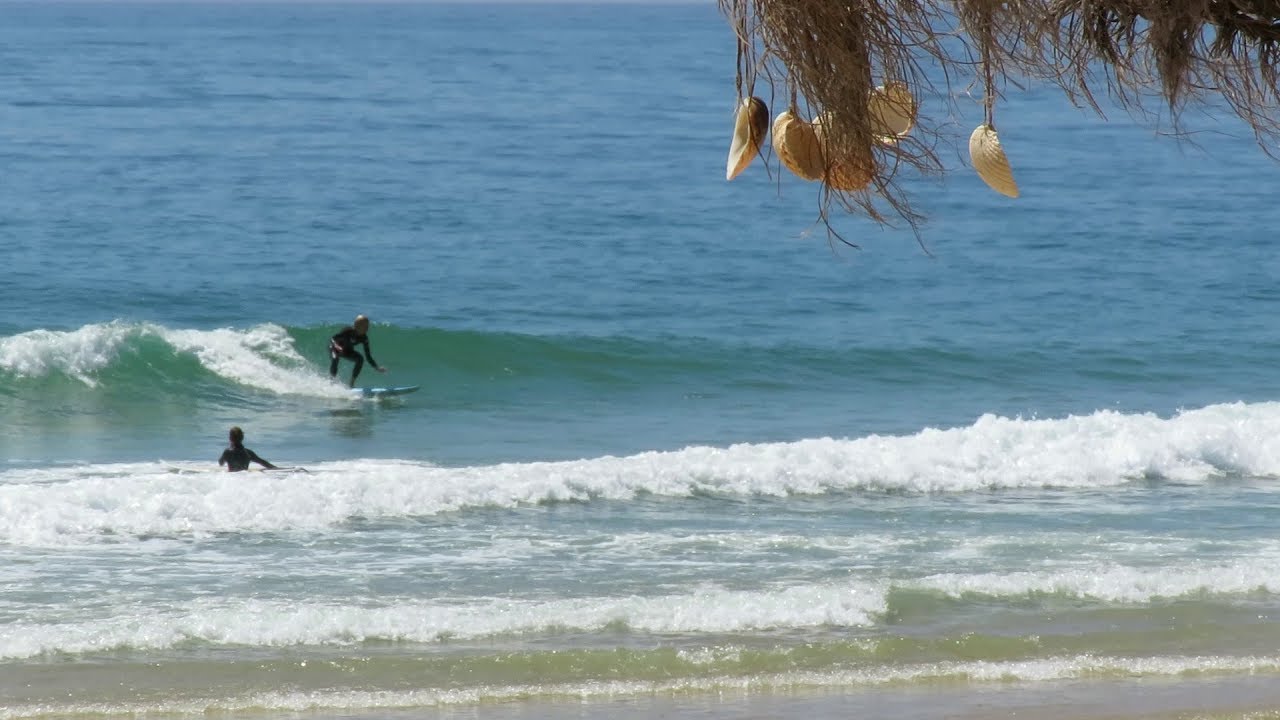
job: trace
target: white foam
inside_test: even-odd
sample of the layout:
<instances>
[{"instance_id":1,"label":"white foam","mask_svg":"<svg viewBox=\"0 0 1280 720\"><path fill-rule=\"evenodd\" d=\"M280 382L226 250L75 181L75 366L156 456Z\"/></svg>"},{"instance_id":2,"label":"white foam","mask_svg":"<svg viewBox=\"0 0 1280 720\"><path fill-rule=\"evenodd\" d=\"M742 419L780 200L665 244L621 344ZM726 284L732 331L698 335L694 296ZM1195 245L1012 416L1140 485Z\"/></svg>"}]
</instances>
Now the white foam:
<instances>
[{"instance_id":1,"label":"white foam","mask_svg":"<svg viewBox=\"0 0 1280 720\"><path fill-rule=\"evenodd\" d=\"M225 328L211 330L171 329L155 324L115 321L104 324L91 324L72 331L36 330L0 339L0 368L22 377L35 378L61 373L93 387L97 385L97 374L116 360L129 342L148 337L155 337L170 345L176 352L193 355L209 371L233 383L279 394L293 394L317 397L349 399L349 393L311 365L295 348L293 339L283 327L268 323L244 329Z\"/></svg>"},{"instance_id":2,"label":"white foam","mask_svg":"<svg viewBox=\"0 0 1280 720\"><path fill-rule=\"evenodd\" d=\"M0 658L21 659L56 653L82 654L121 650L161 651L194 641L222 646L275 647L302 646L348 646L369 641L430 643L567 632L605 632L616 626L642 633L727 633L810 630L838 627L871 627L883 619L891 592L906 589L938 591L957 597L969 593L1015 600L1033 593L1050 593L1132 605L1167 598L1264 591L1280 595L1279 546L1273 545L1257 555L1221 564L1186 562L1175 568L1114 567L1099 571L1086 567L1067 567L1051 571L961 574L953 573L895 580L851 578L837 582L796 583L743 590L708 584L680 591L647 595L591 596L550 599L507 597L425 600L415 596L318 600L203 597L159 609L145 605L133 605L122 595L112 616L72 620L63 612L45 622L39 613L0 627Z\"/></svg>"},{"instance_id":3,"label":"white foam","mask_svg":"<svg viewBox=\"0 0 1280 720\"><path fill-rule=\"evenodd\" d=\"M178 351L193 354L206 369L234 383L276 393L349 399L349 392L318 372L296 350L293 339L282 326L263 324L244 330L226 328L214 330L159 330L159 335Z\"/></svg>"},{"instance_id":4,"label":"white foam","mask_svg":"<svg viewBox=\"0 0 1280 720\"><path fill-rule=\"evenodd\" d=\"M884 589L854 585L822 585L749 592L708 587L685 594L648 597L631 596L540 601L508 599L478 600L464 605L410 600L374 606L291 601L235 600L204 600L168 615L154 612L72 622L62 619L45 625L31 620L0 627L0 658L21 659L52 653L90 653L122 649L161 650L194 640L219 645L238 645L258 647L352 645L371 640L429 643L440 641L542 633L552 629L597 632L617 623L639 632L735 632L776 628L870 625L875 614L884 612Z\"/></svg>"},{"instance_id":5,"label":"white foam","mask_svg":"<svg viewBox=\"0 0 1280 720\"><path fill-rule=\"evenodd\" d=\"M54 372L64 373L92 387L96 385L95 374L117 357L120 346L139 331L137 326L118 322L88 325L73 331L34 330L13 336L0 338L0 367L20 377L42 377Z\"/></svg>"},{"instance_id":6,"label":"white foam","mask_svg":"<svg viewBox=\"0 0 1280 720\"><path fill-rule=\"evenodd\" d=\"M1155 600L1192 596L1202 593L1223 594L1242 594L1260 591L1280 595L1280 575L1274 569L1280 566L1280 547L1273 545L1247 557L1219 563L1203 562L1184 562L1175 567L1135 567L1115 565L1102 567L1091 564L1031 572L957 574L940 574L925 578L912 585L939 591L955 597L970 594L1007 598L1024 597L1033 594L1052 594L1117 603L1141 604Z\"/></svg>"},{"instance_id":7,"label":"white foam","mask_svg":"<svg viewBox=\"0 0 1280 720\"><path fill-rule=\"evenodd\" d=\"M0 476L0 541L24 546L94 542L106 533L118 537L249 531L319 530L357 517L376 518L417 517L478 507L511 507L555 501L628 500L644 494L678 497L709 494L781 497L851 491L950 492L1028 488L1096 489L1154 476L1200 483L1228 473L1256 476L1280 475L1280 404L1216 405L1167 418L1109 412L1052 420L1026 420L984 417L971 426L899 437L879 436L843 440L827 438L784 443L707 447L561 462L514 463L449 469L420 462L369 459L309 465L314 472L303 480L286 474L264 473L245 483L244 476L215 473L173 473L164 465L100 465L74 469L6 470ZM254 345L263 354L289 351L275 329L263 328L263 345L251 333L198 333L202 347ZM263 381L278 390L309 382L300 374ZM204 462L190 469L215 469Z\"/></svg>"},{"instance_id":8,"label":"white foam","mask_svg":"<svg viewBox=\"0 0 1280 720\"><path fill-rule=\"evenodd\" d=\"M1013 683L1043 683L1067 680L1095 681L1106 676L1176 678L1197 674L1265 675L1280 672L1280 656L1169 656L1138 658L1079 655L1018 662L963 661L942 663L899 664L838 671L797 671L760 674L681 677L667 680L592 680L576 683L557 683L392 690L344 689L269 691L226 697L187 697L89 703L73 701L61 704L18 705L0 708L0 720L14 720L54 716L136 717L153 714L184 716L273 713L336 713L359 716L368 712L478 706L495 703L526 701L533 698L596 702L639 697L661 697L700 692L719 696L721 701L730 696L797 691L965 683L980 688Z\"/></svg>"}]
</instances>

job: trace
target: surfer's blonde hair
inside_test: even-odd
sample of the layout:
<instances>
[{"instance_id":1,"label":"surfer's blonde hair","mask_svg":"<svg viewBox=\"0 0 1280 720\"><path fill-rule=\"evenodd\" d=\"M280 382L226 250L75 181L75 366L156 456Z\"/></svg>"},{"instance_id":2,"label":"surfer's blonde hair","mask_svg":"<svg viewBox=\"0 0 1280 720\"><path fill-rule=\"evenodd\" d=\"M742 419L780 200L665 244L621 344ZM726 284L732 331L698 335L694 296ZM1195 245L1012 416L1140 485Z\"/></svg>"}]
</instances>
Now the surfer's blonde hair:
<instances>
[{"instance_id":1,"label":"surfer's blonde hair","mask_svg":"<svg viewBox=\"0 0 1280 720\"><path fill-rule=\"evenodd\" d=\"M357 331L364 332L369 326L369 320L365 315L361 314L356 316L353 322L353 326Z\"/></svg>"}]
</instances>

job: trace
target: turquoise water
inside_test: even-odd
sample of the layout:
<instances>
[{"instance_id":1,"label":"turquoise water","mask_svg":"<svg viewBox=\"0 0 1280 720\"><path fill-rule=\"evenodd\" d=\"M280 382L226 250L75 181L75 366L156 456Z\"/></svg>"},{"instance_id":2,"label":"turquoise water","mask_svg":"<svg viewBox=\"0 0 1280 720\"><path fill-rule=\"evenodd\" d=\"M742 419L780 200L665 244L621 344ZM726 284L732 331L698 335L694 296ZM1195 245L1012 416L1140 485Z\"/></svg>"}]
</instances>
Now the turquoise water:
<instances>
[{"instance_id":1,"label":"turquoise water","mask_svg":"<svg viewBox=\"0 0 1280 720\"><path fill-rule=\"evenodd\" d=\"M1194 144L1180 144L1114 112L1109 123L1070 107L1049 88L1010 89L999 110L1000 134L1024 197L1011 201L988 190L964 164L964 143L982 108L963 88L923 102L955 132L948 178L904 180L928 221L919 234L837 214L836 227L861 249L829 244L817 220L817 188L758 162L729 184L722 178L734 107L732 35L714 5L141 4L7 3L0 7L0 254L5 262L0 349L0 718L206 714L377 717L561 700L596 702L820 691L911 717L937 717L954 692L1012 693L1095 683L1279 677L1280 413L1276 168L1237 124L1211 112L1189 115ZM364 371L360 384L422 384L404 398L362 402L327 377L326 339L359 312L371 316L373 354L390 372ZM226 475L215 465L231 424L244 427L249 448L291 471Z\"/></svg>"}]
</instances>

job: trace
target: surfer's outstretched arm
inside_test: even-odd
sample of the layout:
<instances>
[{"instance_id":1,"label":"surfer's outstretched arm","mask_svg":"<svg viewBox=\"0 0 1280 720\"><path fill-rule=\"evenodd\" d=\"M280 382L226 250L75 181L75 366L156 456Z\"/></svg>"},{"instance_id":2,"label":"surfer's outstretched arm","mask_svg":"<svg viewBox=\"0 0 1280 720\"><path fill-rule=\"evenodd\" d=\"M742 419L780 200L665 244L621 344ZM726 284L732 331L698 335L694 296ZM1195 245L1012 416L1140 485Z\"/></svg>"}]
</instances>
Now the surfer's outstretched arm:
<instances>
[{"instance_id":1,"label":"surfer's outstretched arm","mask_svg":"<svg viewBox=\"0 0 1280 720\"><path fill-rule=\"evenodd\" d=\"M278 469L277 467L259 456L251 450L248 450L249 458L250 460L259 464L268 469Z\"/></svg>"},{"instance_id":2,"label":"surfer's outstretched arm","mask_svg":"<svg viewBox=\"0 0 1280 720\"><path fill-rule=\"evenodd\" d=\"M372 357L370 343L366 334L361 341L363 345L364 356L373 368L374 367L378 372L386 372L386 368L377 363L377 361Z\"/></svg>"}]
</instances>

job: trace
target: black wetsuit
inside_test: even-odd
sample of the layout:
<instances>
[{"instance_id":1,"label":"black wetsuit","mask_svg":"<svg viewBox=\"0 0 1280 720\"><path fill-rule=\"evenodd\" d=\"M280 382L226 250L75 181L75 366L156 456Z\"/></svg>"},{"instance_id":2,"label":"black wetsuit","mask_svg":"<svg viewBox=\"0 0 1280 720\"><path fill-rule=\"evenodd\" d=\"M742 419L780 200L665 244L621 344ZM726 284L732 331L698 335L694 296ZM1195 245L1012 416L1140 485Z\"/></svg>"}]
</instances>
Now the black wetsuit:
<instances>
[{"instance_id":1,"label":"black wetsuit","mask_svg":"<svg viewBox=\"0 0 1280 720\"><path fill-rule=\"evenodd\" d=\"M358 333L354 327L349 326L332 336L330 344L330 353L331 359L330 374L332 378L336 376L340 359L345 358L351 360L355 363L351 377L351 385L354 386L356 380L362 369L365 357L375 368L379 366L372 356L367 335ZM357 345L363 345L364 353L364 359L356 351Z\"/></svg>"},{"instance_id":2,"label":"black wetsuit","mask_svg":"<svg viewBox=\"0 0 1280 720\"><path fill-rule=\"evenodd\" d=\"M275 466L259 457L251 450L246 448L242 445L230 445L222 454L219 460L219 465L227 465L230 472L248 470L250 462L256 462L266 468L274 468Z\"/></svg>"}]
</instances>

